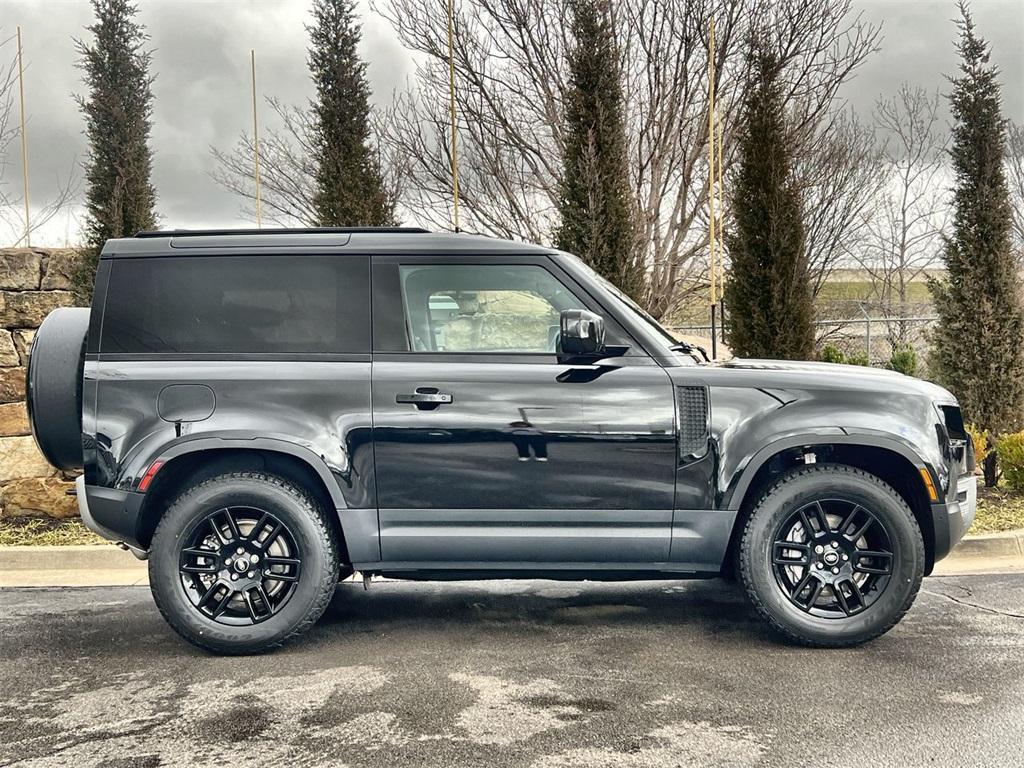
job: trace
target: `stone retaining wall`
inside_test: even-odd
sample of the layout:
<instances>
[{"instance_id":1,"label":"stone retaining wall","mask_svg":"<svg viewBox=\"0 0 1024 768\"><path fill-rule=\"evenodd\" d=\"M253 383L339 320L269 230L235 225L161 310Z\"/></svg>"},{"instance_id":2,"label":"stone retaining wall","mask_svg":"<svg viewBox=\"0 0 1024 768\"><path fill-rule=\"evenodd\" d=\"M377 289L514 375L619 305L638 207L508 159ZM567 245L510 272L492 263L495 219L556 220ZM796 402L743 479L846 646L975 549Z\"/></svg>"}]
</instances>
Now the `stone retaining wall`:
<instances>
[{"instance_id":1,"label":"stone retaining wall","mask_svg":"<svg viewBox=\"0 0 1024 768\"><path fill-rule=\"evenodd\" d=\"M49 312L58 307L72 305L71 276L77 253L70 249L0 249L0 517L28 516L71 517L77 514L76 499L65 492L74 486L68 478L52 468L39 453L31 436L25 405L25 372L35 331Z\"/></svg>"}]
</instances>

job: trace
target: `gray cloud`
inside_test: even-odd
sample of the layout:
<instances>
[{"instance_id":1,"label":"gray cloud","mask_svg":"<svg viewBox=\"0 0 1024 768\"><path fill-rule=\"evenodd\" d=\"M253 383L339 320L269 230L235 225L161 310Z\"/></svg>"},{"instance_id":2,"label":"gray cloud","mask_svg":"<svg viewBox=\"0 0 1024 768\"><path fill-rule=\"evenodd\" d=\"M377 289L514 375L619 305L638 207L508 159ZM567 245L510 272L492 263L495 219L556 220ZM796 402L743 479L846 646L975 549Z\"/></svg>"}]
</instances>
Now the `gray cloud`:
<instances>
[{"instance_id":1,"label":"gray cloud","mask_svg":"<svg viewBox=\"0 0 1024 768\"><path fill-rule=\"evenodd\" d=\"M890 96L903 80L932 90L948 93L949 86L945 76L956 73L957 55L954 47L957 31L954 20L957 14L954 0L857 0L854 7L868 21L882 26L883 37L880 50L859 70L842 94L860 114L869 115L878 96ZM1004 114L1015 121L1024 120L1024 19L1024 3L1019 0L974 0L971 5L978 31L992 46L992 61L1000 68L1002 75Z\"/></svg>"},{"instance_id":2,"label":"gray cloud","mask_svg":"<svg viewBox=\"0 0 1024 768\"><path fill-rule=\"evenodd\" d=\"M307 0L218 0L182 2L140 0L140 18L151 34L156 78L153 128L154 176L163 226L241 225L238 201L211 181L209 146L229 147L239 132L250 128L249 49L256 48L260 93L299 103L310 97L311 88L306 69ZM81 117L70 95L83 92L73 41L91 20L91 10L86 0L0 0L0 40L14 34L15 25L22 25L29 68L26 76L33 199L42 202L85 151ZM856 7L871 21L883 24L885 38L881 49L858 73L842 94L857 111L867 115L879 95L892 93L901 80L946 90L943 74L955 70L953 2L944 0L860 0ZM980 32L993 44L995 61L1002 70L1006 115L1024 121L1024 5L1018 0L974 0L974 11ZM383 103L413 72L413 64L386 22L372 13L364 1L363 51L376 100ZM77 237L77 223L63 220L35 239L56 242ZM8 168L7 184L20 185L20 170L16 162ZM3 47L3 57L13 55L13 44Z\"/></svg>"}]
</instances>

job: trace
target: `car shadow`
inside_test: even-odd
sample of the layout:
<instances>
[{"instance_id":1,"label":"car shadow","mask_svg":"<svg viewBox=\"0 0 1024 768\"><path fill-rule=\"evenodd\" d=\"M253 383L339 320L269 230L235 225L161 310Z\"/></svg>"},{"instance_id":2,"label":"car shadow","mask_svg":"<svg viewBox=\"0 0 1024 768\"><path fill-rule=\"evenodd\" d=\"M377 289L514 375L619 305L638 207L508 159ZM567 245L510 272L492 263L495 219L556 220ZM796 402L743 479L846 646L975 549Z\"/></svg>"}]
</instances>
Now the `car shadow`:
<instances>
[{"instance_id":1,"label":"car shadow","mask_svg":"<svg viewBox=\"0 0 1024 768\"><path fill-rule=\"evenodd\" d=\"M580 626L632 629L657 625L706 633L772 637L735 584L719 579L683 581L593 582L530 580L419 582L375 579L365 590L362 581L345 581L338 588L319 625L354 632L386 631L392 634L407 631L421 635L452 628L545 633Z\"/></svg>"}]
</instances>

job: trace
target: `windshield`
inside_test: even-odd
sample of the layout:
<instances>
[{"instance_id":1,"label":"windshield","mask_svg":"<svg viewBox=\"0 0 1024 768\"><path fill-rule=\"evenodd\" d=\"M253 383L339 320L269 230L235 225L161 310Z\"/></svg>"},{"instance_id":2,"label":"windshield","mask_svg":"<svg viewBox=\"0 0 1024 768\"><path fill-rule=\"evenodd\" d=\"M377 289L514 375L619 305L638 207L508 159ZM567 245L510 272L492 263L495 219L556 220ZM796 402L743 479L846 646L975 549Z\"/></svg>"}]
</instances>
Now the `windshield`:
<instances>
[{"instance_id":1,"label":"windshield","mask_svg":"<svg viewBox=\"0 0 1024 768\"><path fill-rule=\"evenodd\" d=\"M598 273L577 256L570 254L565 254L590 277L604 287L619 304L621 308L636 316L654 331L659 338L670 348L677 348L681 342L671 334L647 312L643 309L630 297L611 282Z\"/></svg>"}]
</instances>

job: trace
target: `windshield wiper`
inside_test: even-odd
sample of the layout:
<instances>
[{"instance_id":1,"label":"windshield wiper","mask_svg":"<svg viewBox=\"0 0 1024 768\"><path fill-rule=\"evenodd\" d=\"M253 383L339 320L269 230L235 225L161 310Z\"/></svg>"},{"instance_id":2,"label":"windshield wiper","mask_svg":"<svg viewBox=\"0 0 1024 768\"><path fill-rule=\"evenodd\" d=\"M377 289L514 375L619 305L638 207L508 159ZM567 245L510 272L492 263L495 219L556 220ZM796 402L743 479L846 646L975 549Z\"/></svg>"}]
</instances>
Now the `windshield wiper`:
<instances>
[{"instance_id":1,"label":"windshield wiper","mask_svg":"<svg viewBox=\"0 0 1024 768\"><path fill-rule=\"evenodd\" d=\"M703 362L710 363L711 360L705 348L699 345L690 344L685 342L679 342L669 347L671 351L676 351L681 352L690 356L699 364ZM695 353L700 352L700 357Z\"/></svg>"}]
</instances>

